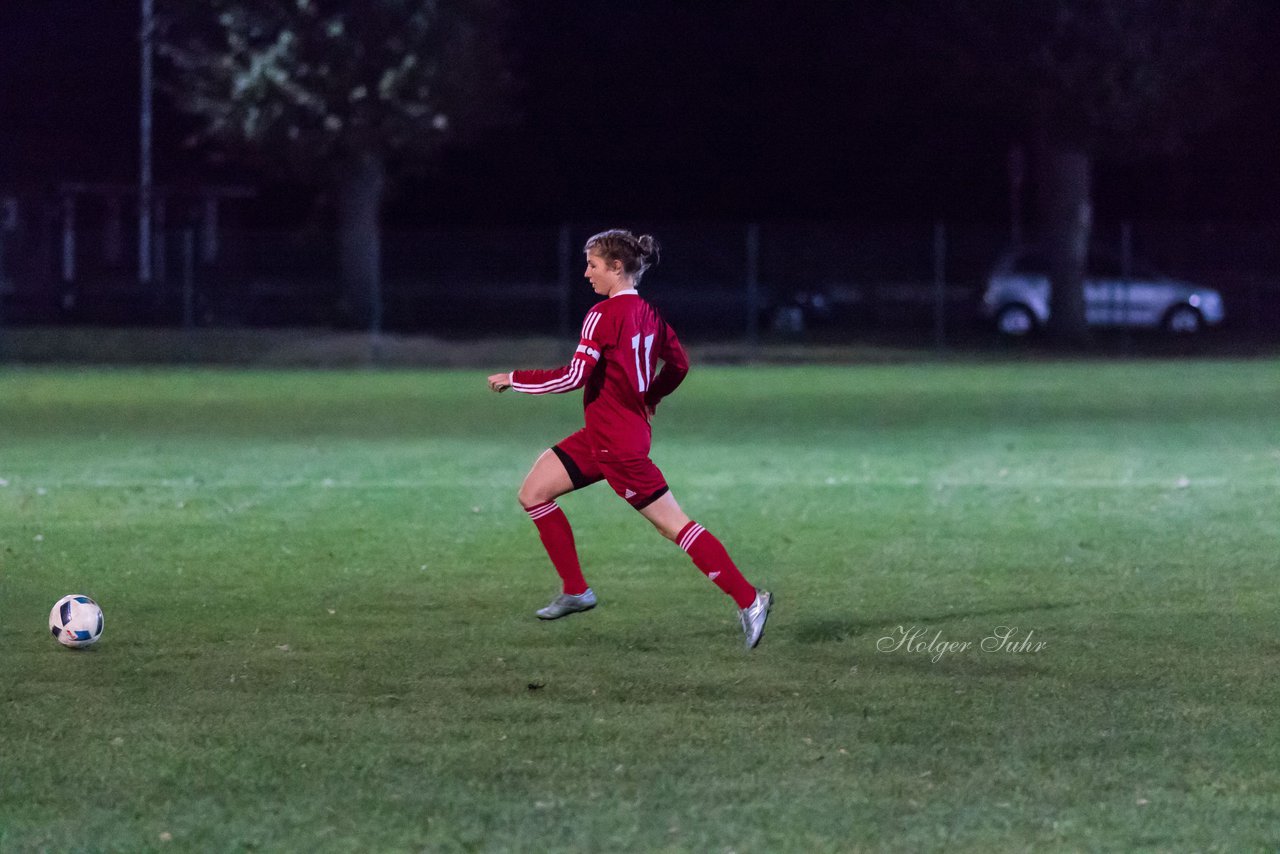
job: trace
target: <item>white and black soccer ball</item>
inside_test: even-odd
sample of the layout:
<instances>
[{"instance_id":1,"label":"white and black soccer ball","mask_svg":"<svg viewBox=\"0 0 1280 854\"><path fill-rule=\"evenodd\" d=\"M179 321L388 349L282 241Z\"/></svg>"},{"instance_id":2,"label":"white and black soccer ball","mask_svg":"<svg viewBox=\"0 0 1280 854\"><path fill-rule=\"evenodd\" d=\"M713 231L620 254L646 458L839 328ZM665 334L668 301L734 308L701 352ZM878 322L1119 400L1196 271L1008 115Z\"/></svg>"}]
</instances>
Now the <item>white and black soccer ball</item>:
<instances>
[{"instance_id":1,"label":"white and black soccer ball","mask_svg":"<svg viewBox=\"0 0 1280 854\"><path fill-rule=\"evenodd\" d=\"M58 600L50 611L49 624L53 637L66 647L79 648L88 646L96 642L102 634L104 621L102 609L92 598L79 594L70 594Z\"/></svg>"}]
</instances>

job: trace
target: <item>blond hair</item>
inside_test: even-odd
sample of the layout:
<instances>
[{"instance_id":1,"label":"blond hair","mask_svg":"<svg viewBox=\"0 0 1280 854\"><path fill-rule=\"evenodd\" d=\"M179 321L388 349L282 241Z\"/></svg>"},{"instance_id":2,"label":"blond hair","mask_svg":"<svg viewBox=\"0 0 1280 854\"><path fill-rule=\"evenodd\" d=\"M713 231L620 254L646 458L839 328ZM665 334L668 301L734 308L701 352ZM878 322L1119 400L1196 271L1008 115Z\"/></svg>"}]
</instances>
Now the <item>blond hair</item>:
<instances>
[{"instance_id":1,"label":"blond hair","mask_svg":"<svg viewBox=\"0 0 1280 854\"><path fill-rule=\"evenodd\" d=\"M637 283L648 268L658 263L660 246L653 236L646 234L638 237L628 230L620 229L610 229L589 237L584 247L584 251L599 255L608 263L615 261L621 262L624 272Z\"/></svg>"}]
</instances>

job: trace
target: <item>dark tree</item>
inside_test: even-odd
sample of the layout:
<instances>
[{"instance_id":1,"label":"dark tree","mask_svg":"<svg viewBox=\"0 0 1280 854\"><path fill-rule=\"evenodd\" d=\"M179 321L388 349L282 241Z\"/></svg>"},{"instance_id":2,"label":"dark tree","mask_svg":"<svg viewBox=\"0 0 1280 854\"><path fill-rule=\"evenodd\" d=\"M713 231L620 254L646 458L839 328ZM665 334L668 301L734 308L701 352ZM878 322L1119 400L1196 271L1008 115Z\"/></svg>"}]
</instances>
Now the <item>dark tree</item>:
<instances>
[{"instance_id":1,"label":"dark tree","mask_svg":"<svg viewBox=\"0 0 1280 854\"><path fill-rule=\"evenodd\" d=\"M1032 149L1041 238L1050 251L1052 288L1051 323L1055 337L1068 343L1086 340L1083 282L1092 218L1091 165L1098 155L1171 154L1192 134L1214 125L1235 107L1259 48L1251 28L1260 7L1249 0L954 0L926 27L926 38L950 80L960 83L975 107L1008 117L1026 129Z\"/></svg>"},{"instance_id":2,"label":"dark tree","mask_svg":"<svg viewBox=\"0 0 1280 854\"><path fill-rule=\"evenodd\" d=\"M498 0L171 0L162 18L161 52L173 65L169 90L182 108L204 118L206 138L235 148L254 161L322 181L336 190L345 321L353 325L377 328L381 321L380 215L390 173L425 162L458 136L505 120L510 81L500 36L505 16Z\"/></svg>"}]
</instances>

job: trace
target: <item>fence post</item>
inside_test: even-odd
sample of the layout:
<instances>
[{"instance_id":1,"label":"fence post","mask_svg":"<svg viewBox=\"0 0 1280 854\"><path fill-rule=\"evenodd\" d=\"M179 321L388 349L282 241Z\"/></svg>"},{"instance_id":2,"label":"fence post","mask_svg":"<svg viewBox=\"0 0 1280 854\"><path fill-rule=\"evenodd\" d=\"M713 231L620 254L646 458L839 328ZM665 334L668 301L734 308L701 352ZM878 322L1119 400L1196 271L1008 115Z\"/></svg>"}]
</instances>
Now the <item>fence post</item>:
<instances>
[{"instance_id":1,"label":"fence post","mask_svg":"<svg viewBox=\"0 0 1280 854\"><path fill-rule=\"evenodd\" d=\"M5 223L0 220L0 364L5 360L5 332L4 328L5 314L4 299L9 286L5 270L4 258L5 246Z\"/></svg>"},{"instance_id":2,"label":"fence post","mask_svg":"<svg viewBox=\"0 0 1280 854\"><path fill-rule=\"evenodd\" d=\"M76 278L76 206L74 196L67 192L62 199L61 276L64 289L71 288Z\"/></svg>"},{"instance_id":3,"label":"fence post","mask_svg":"<svg viewBox=\"0 0 1280 854\"><path fill-rule=\"evenodd\" d=\"M1123 349L1126 354L1132 349L1132 332L1128 324L1130 319L1132 300L1133 257L1132 246L1132 222L1127 220L1121 223L1120 241L1122 285L1124 291L1120 296L1119 317L1122 334Z\"/></svg>"},{"instance_id":4,"label":"fence post","mask_svg":"<svg viewBox=\"0 0 1280 854\"><path fill-rule=\"evenodd\" d=\"M746 330L747 344L752 356L756 355L759 341L760 290L759 283L759 224L751 223L746 228L746 303L747 317Z\"/></svg>"},{"instance_id":5,"label":"fence post","mask_svg":"<svg viewBox=\"0 0 1280 854\"><path fill-rule=\"evenodd\" d=\"M180 232L181 255L181 290L182 320L182 358L187 362L197 361L194 337L195 315L194 272L194 231L188 226Z\"/></svg>"},{"instance_id":6,"label":"fence post","mask_svg":"<svg viewBox=\"0 0 1280 854\"><path fill-rule=\"evenodd\" d=\"M195 256L195 237L194 230L189 227L182 232L182 286L183 328L188 331L194 329L195 321L194 266Z\"/></svg>"},{"instance_id":7,"label":"fence post","mask_svg":"<svg viewBox=\"0 0 1280 854\"><path fill-rule=\"evenodd\" d=\"M559 286L557 319L558 335L561 340L568 338L571 333L571 301L572 289L571 228L566 222L559 229L558 249L559 271Z\"/></svg>"},{"instance_id":8,"label":"fence post","mask_svg":"<svg viewBox=\"0 0 1280 854\"><path fill-rule=\"evenodd\" d=\"M933 244L935 293L934 308L935 346L939 352L946 350L946 269L945 265L946 247L946 232L944 223L940 222L935 223Z\"/></svg>"},{"instance_id":9,"label":"fence post","mask_svg":"<svg viewBox=\"0 0 1280 854\"><path fill-rule=\"evenodd\" d=\"M167 234L167 209L166 198L162 195L154 199L153 222L151 240L153 257L151 269L151 281L156 287L157 302L161 299L168 288L168 272L167 263L168 259Z\"/></svg>"},{"instance_id":10,"label":"fence post","mask_svg":"<svg viewBox=\"0 0 1280 854\"><path fill-rule=\"evenodd\" d=\"M375 247L377 253L375 275L370 283L371 295L371 307L369 329L369 361L371 367L378 367L383 362L384 352L384 344L383 340L386 286L383 258L383 245L381 241L385 240L385 233L380 233L379 240Z\"/></svg>"}]
</instances>

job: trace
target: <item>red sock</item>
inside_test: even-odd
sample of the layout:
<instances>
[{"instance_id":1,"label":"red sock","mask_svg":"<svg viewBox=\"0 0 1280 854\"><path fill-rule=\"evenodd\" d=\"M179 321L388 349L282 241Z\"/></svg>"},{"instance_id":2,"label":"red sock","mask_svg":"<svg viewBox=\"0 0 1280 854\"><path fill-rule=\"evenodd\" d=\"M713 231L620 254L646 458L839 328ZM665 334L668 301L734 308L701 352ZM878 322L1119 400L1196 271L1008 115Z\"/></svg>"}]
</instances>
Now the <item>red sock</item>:
<instances>
[{"instance_id":1,"label":"red sock","mask_svg":"<svg viewBox=\"0 0 1280 854\"><path fill-rule=\"evenodd\" d=\"M553 500L525 509L537 528L542 542L557 572L562 580L563 592L572 595L580 595L588 589L580 568L572 529L564 513Z\"/></svg>"},{"instance_id":2,"label":"red sock","mask_svg":"<svg viewBox=\"0 0 1280 854\"><path fill-rule=\"evenodd\" d=\"M732 597L739 608L746 608L754 602L757 591L742 575L719 540L700 525L692 521L679 532L677 543L690 557L698 568L723 591Z\"/></svg>"}]
</instances>

